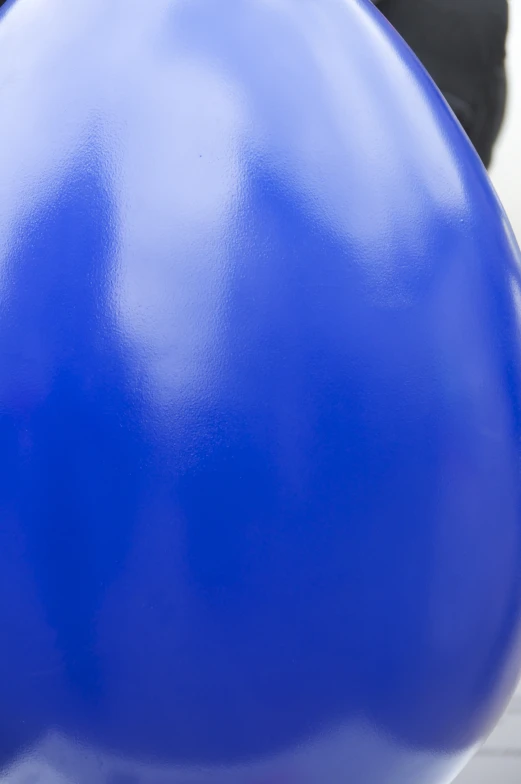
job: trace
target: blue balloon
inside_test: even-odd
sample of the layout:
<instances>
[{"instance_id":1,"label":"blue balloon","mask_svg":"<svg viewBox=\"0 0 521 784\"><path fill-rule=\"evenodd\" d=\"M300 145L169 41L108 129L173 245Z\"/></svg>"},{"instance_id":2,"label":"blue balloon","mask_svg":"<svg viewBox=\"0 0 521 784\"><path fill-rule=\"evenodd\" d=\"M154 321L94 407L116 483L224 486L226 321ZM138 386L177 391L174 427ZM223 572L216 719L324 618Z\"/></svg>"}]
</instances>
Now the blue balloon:
<instances>
[{"instance_id":1,"label":"blue balloon","mask_svg":"<svg viewBox=\"0 0 521 784\"><path fill-rule=\"evenodd\" d=\"M345 784L432 784L450 779L492 728L513 690L521 664L521 422L520 257L511 230L475 152L421 65L371 4L360 0L74 0L7 0L0 21L0 766L45 759L75 784Z\"/></svg>"}]
</instances>

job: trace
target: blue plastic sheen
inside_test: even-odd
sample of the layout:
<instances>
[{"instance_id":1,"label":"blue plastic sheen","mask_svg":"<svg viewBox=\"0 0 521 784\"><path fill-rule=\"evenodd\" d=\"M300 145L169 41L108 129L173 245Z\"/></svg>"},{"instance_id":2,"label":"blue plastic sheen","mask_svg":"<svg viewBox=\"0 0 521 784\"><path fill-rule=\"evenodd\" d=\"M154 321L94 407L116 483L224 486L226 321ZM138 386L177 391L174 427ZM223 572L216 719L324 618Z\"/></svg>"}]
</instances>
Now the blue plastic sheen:
<instances>
[{"instance_id":1,"label":"blue plastic sheen","mask_svg":"<svg viewBox=\"0 0 521 784\"><path fill-rule=\"evenodd\" d=\"M442 98L414 56L371 4L356 0L8 0L0 12L0 764L21 764L37 748L73 784L447 784L492 728L514 689L521 662L521 426L520 257L513 235L481 164Z\"/></svg>"}]
</instances>

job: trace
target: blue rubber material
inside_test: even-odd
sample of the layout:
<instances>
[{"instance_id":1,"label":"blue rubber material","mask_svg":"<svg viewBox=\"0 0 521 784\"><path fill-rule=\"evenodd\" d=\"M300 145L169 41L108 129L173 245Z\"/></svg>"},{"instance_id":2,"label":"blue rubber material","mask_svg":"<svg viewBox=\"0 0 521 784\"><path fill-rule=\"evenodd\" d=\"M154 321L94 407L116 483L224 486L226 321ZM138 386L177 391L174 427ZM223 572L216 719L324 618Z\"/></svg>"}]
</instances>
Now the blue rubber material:
<instances>
[{"instance_id":1,"label":"blue rubber material","mask_svg":"<svg viewBox=\"0 0 521 784\"><path fill-rule=\"evenodd\" d=\"M519 670L521 593L519 256L512 233L476 155L420 64L370 3L344 0L8 0L0 13L0 757L5 765L52 731L99 754L112 754L127 763L166 765L172 782L203 784L429 784L449 778L493 725L512 691Z\"/></svg>"}]
</instances>

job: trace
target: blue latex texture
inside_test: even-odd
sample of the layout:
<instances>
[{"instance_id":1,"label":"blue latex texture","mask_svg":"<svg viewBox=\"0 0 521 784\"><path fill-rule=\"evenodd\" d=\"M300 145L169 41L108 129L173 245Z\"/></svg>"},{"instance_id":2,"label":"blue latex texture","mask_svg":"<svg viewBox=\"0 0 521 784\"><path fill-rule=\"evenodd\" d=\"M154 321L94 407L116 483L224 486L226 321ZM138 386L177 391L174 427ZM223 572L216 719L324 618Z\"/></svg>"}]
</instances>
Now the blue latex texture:
<instances>
[{"instance_id":1,"label":"blue latex texture","mask_svg":"<svg viewBox=\"0 0 521 784\"><path fill-rule=\"evenodd\" d=\"M0 765L21 762L44 744L75 784L446 784L492 728L514 689L520 666L521 560L519 255L511 230L479 160L434 85L404 43L368 2L332 0L8 0L0 16Z\"/></svg>"}]
</instances>

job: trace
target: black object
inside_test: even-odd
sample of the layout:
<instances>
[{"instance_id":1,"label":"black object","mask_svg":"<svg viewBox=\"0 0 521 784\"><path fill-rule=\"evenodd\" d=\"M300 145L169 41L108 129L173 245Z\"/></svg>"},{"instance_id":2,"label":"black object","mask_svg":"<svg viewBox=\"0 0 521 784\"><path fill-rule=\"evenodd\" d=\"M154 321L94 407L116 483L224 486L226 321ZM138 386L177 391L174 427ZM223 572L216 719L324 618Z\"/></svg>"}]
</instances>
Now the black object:
<instances>
[{"instance_id":1,"label":"black object","mask_svg":"<svg viewBox=\"0 0 521 784\"><path fill-rule=\"evenodd\" d=\"M406 41L421 61L444 95L469 137L485 165L490 165L493 148L503 120L506 98L505 47L508 25L508 0L376 0L377 6Z\"/></svg>"}]
</instances>

